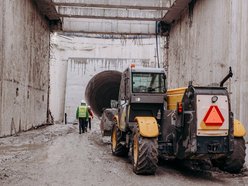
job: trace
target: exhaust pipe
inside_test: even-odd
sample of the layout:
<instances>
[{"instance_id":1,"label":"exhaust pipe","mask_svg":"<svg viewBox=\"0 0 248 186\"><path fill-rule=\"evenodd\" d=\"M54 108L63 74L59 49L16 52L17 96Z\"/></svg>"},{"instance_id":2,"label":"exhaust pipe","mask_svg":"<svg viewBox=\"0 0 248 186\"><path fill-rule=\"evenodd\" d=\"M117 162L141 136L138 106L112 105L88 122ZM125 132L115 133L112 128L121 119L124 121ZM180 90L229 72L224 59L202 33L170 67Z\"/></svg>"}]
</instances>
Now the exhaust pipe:
<instances>
[{"instance_id":1,"label":"exhaust pipe","mask_svg":"<svg viewBox=\"0 0 248 186\"><path fill-rule=\"evenodd\" d=\"M224 83L230 78L233 76L232 69L233 68L229 67L229 72L225 78L220 82L220 87L223 87Z\"/></svg>"}]
</instances>

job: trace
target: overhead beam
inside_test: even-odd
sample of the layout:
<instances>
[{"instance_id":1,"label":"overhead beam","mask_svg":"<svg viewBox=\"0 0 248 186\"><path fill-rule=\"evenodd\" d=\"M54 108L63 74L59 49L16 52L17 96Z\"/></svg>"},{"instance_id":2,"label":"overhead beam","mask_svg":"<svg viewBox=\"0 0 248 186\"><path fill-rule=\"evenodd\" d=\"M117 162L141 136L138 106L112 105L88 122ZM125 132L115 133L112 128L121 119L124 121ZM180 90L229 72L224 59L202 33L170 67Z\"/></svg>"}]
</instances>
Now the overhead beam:
<instances>
[{"instance_id":1,"label":"overhead beam","mask_svg":"<svg viewBox=\"0 0 248 186\"><path fill-rule=\"evenodd\" d=\"M114 34L137 35L155 35L155 21L162 21L169 25L178 19L182 12L192 0L151 0L153 1L145 0L34 0L41 13L49 20L51 30L57 31L61 30L67 32L86 33L109 34L114 35Z\"/></svg>"},{"instance_id":2,"label":"overhead beam","mask_svg":"<svg viewBox=\"0 0 248 186\"><path fill-rule=\"evenodd\" d=\"M98 19L108 19L129 20L150 21L157 21L161 20L167 11L163 11L145 10L146 11L142 10L114 9L107 9L91 8L87 8L67 7L57 7L57 11L59 16L62 17L79 18Z\"/></svg>"},{"instance_id":3,"label":"overhead beam","mask_svg":"<svg viewBox=\"0 0 248 186\"><path fill-rule=\"evenodd\" d=\"M79 0L81 1L75 0L52 0L55 6L65 6L82 7L101 8L123 9L129 9L148 10L169 10L170 8L170 1L172 0L155 0L151 1L143 0L134 0L136 1L130 0L118 0L120 1L114 0Z\"/></svg>"},{"instance_id":4,"label":"overhead beam","mask_svg":"<svg viewBox=\"0 0 248 186\"><path fill-rule=\"evenodd\" d=\"M101 34L109 34L116 35L114 34L122 35L120 34L127 35L156 35L155 30L156 26L155 22L151 21L132 21L110 20L92 20L86 19L68 18L64 18L63 31L66 32L86 33Z\"/></svg>"},{"instance_id":5,"label":"overhead beam","mask_svg":"<svg viewBox=\"0 0 248 186\"><path fill-rule=\"evenodd\" d=\"M170 24L171 23L176 20L178 19L182 12L188 5L192 0L172 0L172 2L170 10L168 10L168 11L163 18L163 22L164 21Z\"/></svg>"},{"instance_id":6,"label":"overhead beam","mask_svg":"<svg viewBox=\"0 0 248 186\"><path fill-rule=\"evenodd\" d=\"M52 0L34 0L37 5L37 6L42 14L46 16L49 20L60 20L60 17L58 15L54 5L52 4Z\"/></svg>"}]
</instances>

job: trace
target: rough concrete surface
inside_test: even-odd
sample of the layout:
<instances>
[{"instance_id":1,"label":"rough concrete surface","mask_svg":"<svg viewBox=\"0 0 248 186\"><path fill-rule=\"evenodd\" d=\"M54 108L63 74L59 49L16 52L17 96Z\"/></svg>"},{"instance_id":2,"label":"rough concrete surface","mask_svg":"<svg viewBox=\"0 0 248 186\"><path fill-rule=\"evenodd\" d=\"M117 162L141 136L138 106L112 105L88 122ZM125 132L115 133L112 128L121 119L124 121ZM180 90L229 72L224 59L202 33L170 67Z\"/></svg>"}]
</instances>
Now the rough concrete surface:
<instances>
[{"instance_id":1,"label":"rough concrete surface","mask_svg":"<svg viewBox=\"0 0 248 186\"><path fill-rule=\"evenodd\" d=\"M248 56L247 50L248 44L248 31L247 27L248 23L248 1L244 0L237 1L235 0L220 0L216 1L203 0L191 1L196 3L185 10L181 17L172 27L170 32L169 53L169 59L168 86L172 88L183 86L187 86L189 81L193 81L194 85L208 86L214 83L217 84L226 76L229 70L229 66L231 66L234 74L232 79L226 82L224 86L228 87L230 93L232 110L235 118L239 119L247 128L248 126L247 122L248 118L247 112L248 106L248 88L248 64L247 66Z\"/></svg>"},{"instance_id":2,"label":"rough concrete surface","mask_svg":"<svg viewBox=\"0 0 248 186\"><path fill-rule=\"evenodd\" d=\"M68 121L73 123L75 116L74 112L80 102L84 97L86 87L90 80L97 74L103 71L110 70L120 71L121 72L128 67L131 63L135 63L138 66L145 66L154 67L156 66L155 51L155 38L141 37L134 37L130 39L124 38L105 38L104 36L90 35L77 36L71 35L51 34L51 48L50 71L50 92L49 107L56 123L63 121L65 111L67 113Z\"/></svg>"},{"instance_id":3,"label":"rough concrete surface","mask_svg":"<svg viewBox=\"0 0 248 186\"><path fill-rule=\"evenodd\" d=\"M110 148L110 138L101 138L98 120L94 120L93 124L92 131L81 135L78 134L78 125L70 125L58 124L22 133L15 137L2 138L0 144L0 185L93 185L106 185L110 186L115 185L123 185L127 186L136 185L155 185L192 185L248 185L248 175L245 170L240 174L234 175L214 169L207 171L194 171L184 168L178 164L165 162L160 164L156 174L151 176L139 176L134 174L132 170L132 166L128 159L112 156Z\"/></svg>"},{"instance_id":4,"label":"rough concrete surface","mask_svg":"<svg viewBox=\"0 0 248 186\"><path fill-rule=\"evenodd\" d=\"M18 1L2 0L0 4L0 46L1 44L0 51L0 136L6 136L22 130L27 130L35 126L45 123L47 118L47 103L49 79L49 40L50 32L48 23L40 13L32 0L24 0Z\"/></svg>"}]
</instances>

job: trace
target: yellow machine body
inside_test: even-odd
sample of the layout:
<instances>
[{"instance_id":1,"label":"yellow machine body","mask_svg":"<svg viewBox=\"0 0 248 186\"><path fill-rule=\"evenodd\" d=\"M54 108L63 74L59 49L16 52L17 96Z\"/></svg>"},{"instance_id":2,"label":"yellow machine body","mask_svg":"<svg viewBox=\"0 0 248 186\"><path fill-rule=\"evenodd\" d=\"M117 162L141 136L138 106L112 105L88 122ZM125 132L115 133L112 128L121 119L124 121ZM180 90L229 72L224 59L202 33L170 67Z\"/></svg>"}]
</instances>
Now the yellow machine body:
<instances>
[{"instance_id":1,"label":"yellow machine body","mask_svg":"<svg viewBox=\"0 0 248 186\"><path fill-rule=\"evenodd\" d=\"M246 130L244 126L239 120L235 119L234 122L234 136L237 137L242 137L246 135Z\"/></svg>"},{"instance_id":2,"label":"yellow machine body","mask_svg":"<svg viewBox=\"0 0 248 186\"><path fill-rule=\"evenodd\" d=\"M119 126L118 115L114 115L113 122L114 120L119 128Z\"/></svg>"},{"instance_id":3,"label":"yellow machine body","mask_svg":"<svg viewBox=\"0 0 248 186\"><path fill-rule=\"evenodd\" d=\"M136 121L139 128L140 135L144 137L157 137L159 134L158 125L156 119L153 117L136 117L135 120Z\"/></svg>"},{"instance_id":4,"label":"yellow machine body","mask_svg":"<svg viewBox=\"0 0 248 186\"><path fill-rule=\"evenodd\" d=\"M179 102L182 102L182 99L186 89L188 88L186 87L179 87L181 88L171 89L167 90L167 109L170 110L176 110L177 106L178 101Z\"/></svg>"}]
</instances>

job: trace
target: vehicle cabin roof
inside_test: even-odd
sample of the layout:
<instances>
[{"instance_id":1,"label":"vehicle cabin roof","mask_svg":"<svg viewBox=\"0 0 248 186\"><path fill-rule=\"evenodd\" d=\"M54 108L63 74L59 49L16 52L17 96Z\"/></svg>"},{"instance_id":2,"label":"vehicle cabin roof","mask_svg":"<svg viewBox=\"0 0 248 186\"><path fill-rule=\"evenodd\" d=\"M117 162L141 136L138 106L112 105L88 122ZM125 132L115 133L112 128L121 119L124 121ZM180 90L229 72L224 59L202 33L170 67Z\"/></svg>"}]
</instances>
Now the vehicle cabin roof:
<instances>
[{"instance_id":1,"label":"vehicle cabin roof","mask_svg":"<svg viewBox=\"0 0 248 186\"><path fill-rule=\"evenodd\" d=\"M152 73L165 73L165 70L162 68L147 68L137 67L133 67L135 68L130 68L131 70L131 72L137 72Z\"/></svg>"}]
</instances>

